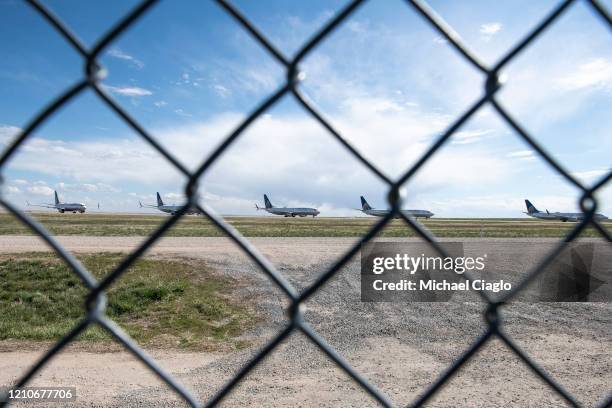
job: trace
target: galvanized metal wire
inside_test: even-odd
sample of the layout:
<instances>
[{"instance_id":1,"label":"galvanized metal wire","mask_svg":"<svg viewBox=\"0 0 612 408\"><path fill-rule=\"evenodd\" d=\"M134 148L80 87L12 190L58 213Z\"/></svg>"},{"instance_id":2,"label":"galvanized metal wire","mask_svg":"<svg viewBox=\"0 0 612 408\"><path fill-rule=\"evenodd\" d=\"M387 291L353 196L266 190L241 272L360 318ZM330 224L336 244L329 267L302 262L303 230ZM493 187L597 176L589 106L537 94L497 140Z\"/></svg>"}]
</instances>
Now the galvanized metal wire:
<instances>
[{"instance_id":1,"label":"galvanized metal wire","mask_svg":"<svg viewBox=\"0 0 612 408\"><path fill-rule=\"evenodd\" d=\"M105 91L101 84L103 69L97 58L133 24L144 17L158 0L145 0L118 21L89 50L67 26L38 0L26 0L82 58L84 65L83 76L34 116L0 156L0 188L9 160L38 128L67 103L89 88L119 117L156 151L186 177L185 191L187 201L180 210L169 218L110 273L99 281L39 223L16 207L0 194L0 204L45 241L82 281L89 290L85 303L87 313L79 323L50 349L16 382L15 387L23 387L53 358L82 332L93 325L102 327L192 407L214 406L224 399L244 377L295 331L300 331L379 404L386 407L392 407L390 399L354 368L309 325L304 316L302 305L324 285L359 252L361 244L370 241L397 215L440 254L447 255L436 239L425 227L401 213L400 187L415 175L424 164L444 146L462 125L485 105L492 106L502 119L509 124L519 138L532 147L539 157L580 192L579 205L585 216L505 297L494 301L484 292L479 293L488 306L483 316L487 327L446 370L408 406L420 407L428 401L491 339L498 338L542 380L571 406L580 407L581 403L512 340L504 330L501 309L545 269L569 243L581 234L587 226L592 226L611 244L611 235L594 217L598 204L594 194L612 179L612 170L591 186L586 186L565 169L495 98L502 85L499 80L500 70L528 47L579 0L563 0L523 38L518 41L493 67L489 67L476 56L444 21L424 1L410 0L405 2L448 41L449 45L483 75L483 94L439 136L428 150L395 181L362 155L303 95L299 86L300 62L323 42L335 30L344 23L365 0L352 0L317 31L298 51L293 58L286 56L244 15L227 0L217 0L218 5L229 15L286 70L286 82L261 102L193 172L167 150ZM199 203L197 197L198 181L254 121L282 99L290 96L335 139L389 188L388 201L392 212L380 220L354 245L308 287L300 292L244 237L212 209ZM287 325L210 399L203 403L160 366L132 339L107 316L105 291L170 228L185 214L190 207L198 207L205 216L231 239L286 296L290 304L287 310ZM609 12L596 0L585 1L601 23L610 29L612 24ZM612 396L607 396L599 406L608 408L612 403ZM471 280L472 276L466 273L464 279Z\"/></svg>"}]
</instances>

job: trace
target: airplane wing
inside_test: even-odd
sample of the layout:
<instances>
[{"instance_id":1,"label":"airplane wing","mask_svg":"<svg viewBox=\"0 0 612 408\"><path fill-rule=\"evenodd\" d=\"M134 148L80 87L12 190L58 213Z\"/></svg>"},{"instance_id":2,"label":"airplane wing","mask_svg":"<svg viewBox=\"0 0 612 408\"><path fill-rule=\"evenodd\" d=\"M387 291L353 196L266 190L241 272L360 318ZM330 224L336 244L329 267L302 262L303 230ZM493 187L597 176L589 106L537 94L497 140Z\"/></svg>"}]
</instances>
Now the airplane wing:
<instances>
[{"instance_id":1,"label":"airplane wing","mask_svg":"<svg viewBox=\"0 0 612 408\"><path fill-rule=\"evenodd\" d=\"M32 204L27 201L26 200L27 206L33 206L37 207L46 208L56 209L56 206L51 204Z\"/></svg>"},{"instance_id":2,"label":"airplane wing","mask_svg":"<svg viewBox=\"0 0 612 408\"><path fill-rule=\"evenodd\" d=\"M154 205L142 204L139 200L139 207L142 208L156 208L158 207Z\"/></svg>"}]
</instances>

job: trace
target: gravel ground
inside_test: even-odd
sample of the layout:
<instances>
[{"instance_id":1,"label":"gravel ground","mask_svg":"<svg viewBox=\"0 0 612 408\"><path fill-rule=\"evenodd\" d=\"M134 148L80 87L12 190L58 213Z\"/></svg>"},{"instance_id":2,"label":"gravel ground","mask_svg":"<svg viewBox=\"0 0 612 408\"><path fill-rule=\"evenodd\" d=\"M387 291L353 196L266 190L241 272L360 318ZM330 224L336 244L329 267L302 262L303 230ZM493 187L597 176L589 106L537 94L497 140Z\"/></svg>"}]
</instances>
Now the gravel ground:
<instances>
[{"instance_id":1,"label":"gravel ground","mask_svg":"<svg viewBox=\"0 0 612 408\"><path fill-rule=\"evenodd\" d=\"M484 306L474 294L446 303L361 303L360 298L359 257L344 268L306 304L306 321L332 346L397 405L407 405L459 356L485 327L482 317ZM584 405L592 406L609 396L612 388L612 308L609 303L514 303L506 307L503 314L506 330L525 351ZM244 337L253 341L254 346L245 350L226 354L184 352L172 350L150 350L151 354L202 400L212 396L255 352L286 325L284 296L225 238L163 238L149 253L153 256L201 258L222 273L253 282L238 294L258 298L263 322ZM224 402L225 406L374 406L375 402L300 333L295 333L245 379ZM56 358L32 384L77 386L78 406L182 406L181 402L139 363L124 352L91 352L75 346ZM561 399L539 379L500 341L492 340L430 401L429 406L442 407L469 406L563 406ZM299 290L305 288L356 240L349 238L252 238L253 242ZM466 254L488 253L488 263L495 270L504 270L508 280L515 281L553 246L555 239L463 239ZM3 347L9 351L0 352L0 384L7 384L17 377L47 347L30 345L25 349ZM143 241L142 237L74 237L58 237L72 251L126 251ZM32 236L0 236L0 251L5 253L45 250L40 241Z\"/></svg>"}]
</instances>

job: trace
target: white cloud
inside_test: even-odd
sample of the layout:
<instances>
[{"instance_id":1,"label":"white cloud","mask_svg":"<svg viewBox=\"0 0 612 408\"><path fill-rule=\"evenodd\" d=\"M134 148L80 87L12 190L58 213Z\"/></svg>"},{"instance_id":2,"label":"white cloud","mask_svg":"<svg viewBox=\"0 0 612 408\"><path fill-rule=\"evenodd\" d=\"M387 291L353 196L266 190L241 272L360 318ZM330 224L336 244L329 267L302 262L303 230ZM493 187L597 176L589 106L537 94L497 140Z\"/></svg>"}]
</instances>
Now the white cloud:
<instances>
[{"instance_id":1,"label":"white cloud","mask_svg":"<svg viewBox=\"0 0 612 408\"><path fill-rule=\"evenodd\" d=\"M182 109L178 108L180 109L176 109L174 112L180 116L186 117L190 117L194 116L186 112Z\"/></svg>"},{"instance_id":2,"label":"white cloud","mask_svg":"<svg viewBox=\"0 0 612 408\"><path fill-rule=\"evenodd\" d=\"M91 184L98 182L107 183L117 180L134 180L134 176L129 176L129 173L137 173L146 170L138 170L138 166L150 167L144 162L152 162L159 158L152 150L146 147L144 143L136 139L127 140L115 139L91 141L72 141L68 143L62 141L38 138L27 141L20 152L11 163L11 169L33 171L39 174L55 177L59 176L79 181L81 180ZM45 181L31 183L36 186L46 186ZM64 187L68 189L75 188L72 184L65 183ZM129 166L128 161L133 161L135 166ZM70 144L70 149L64 148Z\"/></svg>"},{"instance_id":3,"label":"white cloud","mask_svg":"<svg viewBox=\"0 0 612 408\"><path fill-rule=\"evenodd\" d=\"M169 201L176 202L181 202L185 201L185 197L184 194L183 194L172 192L168 193L164 193L163 196L164 199Z\"/></svg>"},{"instance_id":4,"label":"white cloud","mask_svg":"<svg viewBox=\"0 0 612 408\"><path fill-rule=\"evenodd\" d=\"M101 193L117 193L121 191L121 190L109 184L103 183L69 183L61 182L57 184L57 189L61 191L70 192L78 192Z\"/></svg>"},{"instance_id":5,"label":"white cloud","mask_svg":"<svg viewBox=\"0 0 612 408\"><path fill-rule=\"evenodd\" d=\"M515 158L521 160L531 160L536 158L535 153L533 150L519 150L521 151L517 151L509 152L506 156L506 157L511 158Z\"/></svg>"},{"instance_id":6,"label":"white cloud","mask_svg":"<svg viewBox=\"0 0 612 408\"><path fill-rule=\"evenodd\" d=\"M573 172L572 175L580 179L587 181L594 181L598 179L611 171L610 169L605 169L601 168L603 169L598 169L581 171Z\"/></svg>"},{"instance_id":7,"label":"white cloud","mask_svg":"<svg viewBox=\"0 0 612 408\"><path fill-rule=\"evenodd\" d=\"M153 94L153 92L149 90L143 88L137 87L118 87L105 85L105 89L112 93L124 96L137 97L145 96L149 96Z\"/></svg>"},{"instance_id":8,"label":"white cloud","mask_svg":"<svg viewBox=\"0 0 612 408\"><path fill-rule=\"evenodd\" d=\"M198 86L198 80L193 81L191 78L190 74L187 72L183 72L180 77L177 81L171 81L172 84L180 86L183 85L189 85Z\"/></svg>"},{"instance_id":9,"label":"white cloud","mask_svg":"<svg viewBox=\"0 0 612 408\"><path fill-rule=\"evenodd\" d=\"M573 91L588 88L601 88L612 91L612 59L601 58L597 58L579 65L571 72L564 75L556 80L557 86L563 90L568 91Z\"/></svg>"},{"instance_id":10,"label":"white cloud","mask_svg":"<svg viewBox=\"0 0 612 408\"><path fill-rule=\"evenodd\" d=\"M347 29L355 33L363 33L367 31L369 25L367 21L348 20L346 24Z\"/></svg>"},{"instance_id":11,"label":"white cloud","mask_svg":"<svg viewBox=\"0 0 612 408\"><path fill-rule=\"evenodd\" d=\"M19 185L26 185L30 183L26 180L22 179L17 179L12 182Z\"/></svg>"},{"instance_id":12,"label":"white cloud","mask_svg":"<svg viewBox=\"0 0 612 408\"><path fill-rule=\"evenodd\" d=\"M499 32L502 28L502 24L498 22L493 22L491 23L486 23L481 25L479 31L482 36L486 38L490 38Z\"/></svg>"},{"instance_id":13,"label":"white cloud","mask_svg":"<svg viewBox=\"0 0 612 408\"><path fill-rule=\"evenodd\" d=\"M315 122L303 115L267 114L256 121L203 177L200 188L202 200L223 214L253 214L253 203L261 200L261 194L267 191L278 205L314 206L325 210L325 215L354 216L350 208L357 206L359 194L366 194L375 204L385 205L382 184L349 155L346 150ZM126 193L133 201L117 201L115 209L133 208L137 200L147 203L155 203L154 191L159 191L167 202L183 203L180 187L185 184L184 178L139 138L90 141L85 139L68 143L39 139L28 141L33 147L20 154L10 166L14 170L36 172L54 177L61 176L78 181L58 183L58 191L75 191L71 196L80 198L89 193L117 192L112 185L139 184L151 194ZM535 157L533 150L514 150L500 156L496 146L476 144L467 149L441 149L416 175L406 186L409 207L430 209L439 215L512 216L521 200L511 194L496 196L495 188L512 179L521 169L512 162ZM330 118L354 146L391 176L402 174L428 147L447 123L446 116L409 110L399 110L392 101L353 100L345 104L343 114ZM150 129L161 143L190 168L197 166L244 117L238 114L223 114L206 121L173 128ZM28 183L27 193L51 195L53 190L43 180ZM478 188L485 192L464 200L465 192L449 191L473 184L478 179ZM458 132L459 137L467 140L490 135L488 128ZM112 208L112 198L100 198L107 210ZM50 155L59 145L65 148L63 152ZM368 113L364 106L378 107ZM280 139L283 143L269 143Z\"/></svg>"},{"instance_id":14,"label":"white cloud","mask_svg":"<svg viewBox=\"0 0 612 408\"><path fill-rule=\"evenodd\" d=\"M282 83L283 75L274 61L269 59L263 59L251 65L239 64L232 60L219 60L211 73L206 73L205 77L200 77L192 81L186 83L198 84L205 82L213 91L217 91L214 86L218 84L231 91L226 84L231 84L232 89L240 90L241 93L261 95L275 89L278 85ZM182 80L176 84L181 84L186 82Z\"/></svg>"},{"instance_id":15,"label":"white cloud","mask_svg":"<svg viewBox=\"0 0 612 408\"><path fill-rule=\"evenodd\" d=\"M15 186L10 186L10 185L6 187L6 191L10 194L22 193L22 190Z\"/></svg>"},{"instance_id":16,"label":"white cloud","mask_svg":"<svg viewBox=\"0 0 612 408\"><path fill-rule=\"evenodd\" d=\"M472 82L465 71L473 71L469 64L430 51L453 53L452 48L436 45L447 41L428 30L413 30L408 34L389 29L387 36L373 20L370 26L349 23L348 35L333 49L333 38L305 60L303 67L309 76L302 86L349 141L388 173L395 175L408 168L457 115L452 109L463 110L481 91L481 77ZM246 208L256 190L275 190L280 202L292 197L330 208L342 207L343 197L329 192L376 188L376 182L363 177L365 173L312 119L299 114L278 116L275 106L274 115L259 119L228 151L205 177L221 206ZM563 60L556 60L539 42L507 67L510 71L526 60L527 70L512 76L502 92L511 112L522 121L533 114L535 124L527 123L530 132L545 139L548 133L540 131L558 118L565 119L582 104L578 97L588 92L570 93L569 101L558 98L558 90L599 89L610 85L610 60L590 51L591 43L576 42L577 51L563 46ZM97 179L110 183L143 182L153 190L180 191L174 184L179 179L157 154L135 139L116 141L111 138L93 143L84 138L70 143L47 140L31 143L26 157L34 158L27 165L57 178L57 174L72 182L97 184ZM498 117L495 113L486 123L470 121L467 128L456 133L435 157L444 157L438 168L428 168L418 174L417 190L439 191L457 181L485 178L484 185L493 185L508 174L508 163L536 159L535 154L498 137L494 146L474 142L493 136L486 131L499 124L489 124ZM191 83L204 76L203 87L222 96L230 89L236 92L264 92L284 82L283 69L270 69L265 58L261 64L232 60L228 63L212 61L201 70L189 68L176 72L174 80ZM229 114L215 116L210 121L151 131L179 157L194 166L243 117ZM473 34L500 40L515 29L490 20L482 20L471 28ZM475 161L463 152L469 149L448 145L469 145L470 152L493 148L500 163L479 155ZM167 113L189 117L190 106L168 99L171 103ZM571 169L598 169L602 163L576 160ZM46 151L57 155L59 163L35 163ZM158 101L160 91L154 86L155 98L149 98L149 108L166 106L166 101ZM302 38L293 38L297 30L286 30L291 32L284 43L302 44ZM361 58L361 43L373 51L369 58ZM416 101L414 112L400 95ZM302 29L305 38L321 24ZM128 61L131 56L119 50L115 57ZM393 51L387 61L380 44ZM594 177L595 170L579 172L583 177ZM185 94L194 89L184 84L180 90ZM425 46L413 54L412 43ZM492 174L486 171L488 165L500 171ZM296 26L305 25L298 19L290 22ZM488 111L480 110L477 118L484 117ZM524 180L509 180L514 187ZM488 46L498 54L502 48ZM179 117L174 117L175 122L186 122ZM566 144L549 145L555 149ZM343 38L341 29L335 38Z\"/></svg>"},{"instance_id":17,"label":"white cloud","mask_svg":"<svg viewBox=\"0 0 612 408\"><path fill-rule=\"evenodd\" d=\"M168 104L166 101L162 100L160 101L154 102L154 105L159 108L169 105Z\"/></svg>"},{"instance_id":18,"label":"white cloud","mask_svg":"<svg viewBox=\"0 0 612 408\"><path fill-rule=\"evenodd\" d=\"M51 188L47 186L40 185L36 185L31 187L30 187L25 190L29 193L37 195L50 196L54 194L54 190Z\"/></svg>"},{"instance_id":19,"label":"white cloud","mask_svg":"<svg viewBox=\"0 0 612 408\"><path fill-rule=\"evenodd\" d=\"M0 144L5 145L7 145L21 130L20 128L13 126L0 124Z\"/></svg>"},{"instance_id":20,"label":"white cloud","mask_svg":"<svg viewBox=\"0 0 612 408\"><path fill-rule=\"evenodd\" d=\"M136 199L141 202L144 203L153 202L156 200L156 196L152 193L148 194L143 194L132 192L128 193L128 197L129 196Z\"/></svg>"},{"instance_id":21,"label":"white cloud","mask_svg":"<svg viewBox=\"0 0 612 408\"><path fill-rule=\"evenodd\" d=\"M107 192L118 193L122 190L118 188L109 184L103 183L96 183L96 187L98 192Z\"/></svg>"},{"instance_id":22,"label":"white cloud","mask_svg":"<svg viewBox=\"0 0 612 408\"><path fill-rule=\"evenodd\" d=\"M224 86L219 84L215 84L212 88L218 95L224 98L226 98L232 94L231 90L230 90Z\"/></svg>"},{"instance_id":23,"label":"white cloud","mask_svg":"<svg viewBox=\"0 0 612 408\"><path fill-rule=\"evenodd\" d=\"M270 193L283 205L309 205L324 206L337 215L356 215L347 209L355 206L360 192L373 194L381 188L381 184L316 122L304 115L271 114L258 119L202 178L204 197L219 196L218 200L211 203L218 211L236 213L251 213L254 201L264 192ZM154 192L173 192L185 179L139 138L90 140L85 139L69 143L41 139L29 141L30 149L25 150L12 164L12 169L82 180L74 186L65 183L62 188L79 188L83 191L101 193L100 184L139 183ZM393 101L382 98L348 99L342 106L342 112L331 119L352 144L390 176L396 177L408 168L431 144L449 122L445 115L424 112L417 108L406 109ZM410 184L410 197L416 200L420 191L442 191L451 185L465 185L477 178L481 186L496 185L510 171L504 160L477 149L463 150L441 149L433 165L427 165ZM151 133L180 160L191 168L199 164L244 117L239 114L222 114L207 121L174 128L151 129ZM467 139L488 133L482 130L473 135L463 134ZM181 201L179 197L164 196L170 200ZM59 146L64 150L51 155ZM270 143L272 139L283 143Z\"/></svg>"},{"instance_id":24,"label":"white cloud","mask_svg":"<svg viewBox=\"0 0 612 408\"><path fill-rule=\"evenodd\" d=\"M459 131L454 133L451 137L451 144L458 144L458 145L475 143L481 140L485 136L491 135L495 131L492 129L481 129L477 130L473 130Z\"/></svg>"},{"instance_id":25,"label":"white cloud","mask_svg":"<svg viewBox=\"0 0 612 408\"><path fill-rule=\"evenodd\" d=\"M96 192L98 191L98 187L97 186L93 184L86 183L81 185L82 189L88 192Z\"/></svg>"},{"instance_id":26,"label":"white cloud","mask_svg":"<svg viewBox=\"0 0 612 408\"><path fill-rule=\"evenodd\" d=\"M458 198L447 198L435 200L429 203L431 209L437 214L446 214L456 212L468 217L479 217L495 215L502 212L511 216L522 216L521 212L524 205L523 198L504 194L492 194L490 195L467 196ZM486 213L492 210L493 214Z\"/></svg>"},{"instance_id":27,"label":"white cloud","mask_svg":"<svg viewBox=\"0 0 612 408\"><path fill-rule=\"evenodd\" d=\"M141 69L144 67L144 63L136 58L124 52L118 48L117 47L113 47L106 53L110 56L119 59L128 61L135 67L139 69Z\"/></svg>"}]
</instances>

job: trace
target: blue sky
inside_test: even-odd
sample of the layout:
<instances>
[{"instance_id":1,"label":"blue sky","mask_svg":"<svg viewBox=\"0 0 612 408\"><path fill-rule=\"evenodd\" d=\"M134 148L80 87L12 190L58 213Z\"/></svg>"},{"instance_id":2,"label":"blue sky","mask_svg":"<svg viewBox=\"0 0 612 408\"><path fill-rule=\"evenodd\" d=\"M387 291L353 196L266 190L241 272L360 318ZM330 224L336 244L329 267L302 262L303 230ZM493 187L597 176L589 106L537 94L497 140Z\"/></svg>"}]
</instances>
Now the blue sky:
<instances>
[{"instance_id":1,"label":"blue sky","mask_svg":"<svg viewBox=\"0 0 612 408\"><path fill-rule=\"evenodd\" d=\"M481 95L484 79L414 12L401 1L371 1L360 7L345 24L304 60L301 69L307 75L300 88L348 140L389 175L396 178L415 161L447 126ZM166 147L193 169L260 101L283 84L285 72L240 26L212 1L161 2L103 53L101 61L109 73L103 82L108 92ZM612 114L612 44L609 30L585 3L578 2L546 33L507 67L499 101L556 157L583 182L591 184L610 169ZM72 101L41 128L9 164L3 193L16 203L49 202L54 188L68 201L82 201L109 211L137 211L137 200L152 201L157 190L171 203L180 203L184 180L88 90ZM267 191L275 205L313 205L328 215L354 215L359 195L366 195L373 206L385 207L385 186L368 172L288 96L257 121L201 181L202 199L222 214L254 214L254 203ZM482 109L404 188L406 207L428 209L441 216L520 216L527 196L539 207L562 211L576 209L577 192L545 165L490 108ZM19 1L0 1L0 37L0 52L5 56L0 63L0 148L4 147L41 107L81 77L83 64L78 55L28 6ZM429 3L485 63L493 64L555 6L553 1L467 2L435 1ZM285 2L281 1L241 1L233 3L288 57L346 3L339 1ZM126 1L96 3L63 0L45 2L89 46L116 20L137 3ZM602 212L612 214L612 187L601 192Z\"/></svg>"}]
</instances>

